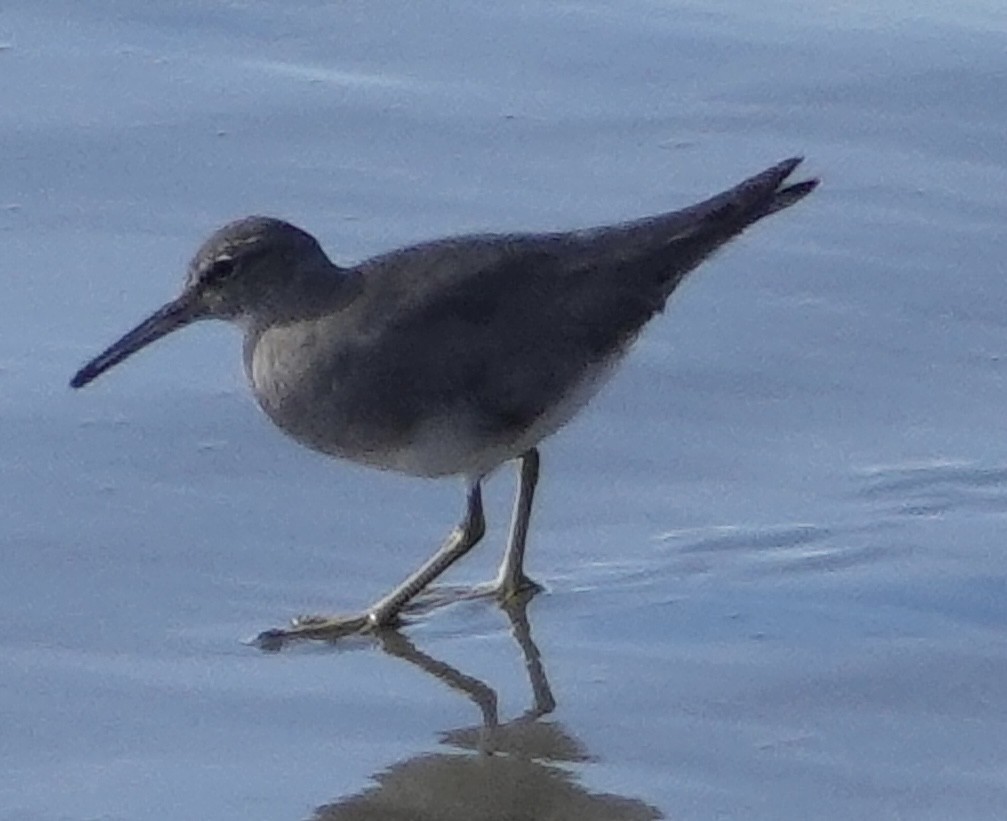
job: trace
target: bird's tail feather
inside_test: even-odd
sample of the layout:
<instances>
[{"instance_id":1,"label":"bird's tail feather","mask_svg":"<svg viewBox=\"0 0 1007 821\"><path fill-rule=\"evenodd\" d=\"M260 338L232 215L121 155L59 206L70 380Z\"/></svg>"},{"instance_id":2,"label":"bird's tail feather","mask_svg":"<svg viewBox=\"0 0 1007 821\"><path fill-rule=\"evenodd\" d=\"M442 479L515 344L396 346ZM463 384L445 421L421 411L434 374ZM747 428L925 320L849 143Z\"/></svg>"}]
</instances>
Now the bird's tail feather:
<instances>
[{"instance_id":1,"label":"bird's tail feather","mask_svg":"<svg viewBox=\"0 0 1007 821\"><path fill-rule=\"evenodd\" d=\"M811 179L785 186L783 185L804 159L800 157L794 157L783 161L745 180L732 188L681 212L685 223L691 223L693 230L700 231L712 228L728 232L738 231L766 216L791 206L806 196L817 187L819 180Z\"/></svg>"}]
</instances>

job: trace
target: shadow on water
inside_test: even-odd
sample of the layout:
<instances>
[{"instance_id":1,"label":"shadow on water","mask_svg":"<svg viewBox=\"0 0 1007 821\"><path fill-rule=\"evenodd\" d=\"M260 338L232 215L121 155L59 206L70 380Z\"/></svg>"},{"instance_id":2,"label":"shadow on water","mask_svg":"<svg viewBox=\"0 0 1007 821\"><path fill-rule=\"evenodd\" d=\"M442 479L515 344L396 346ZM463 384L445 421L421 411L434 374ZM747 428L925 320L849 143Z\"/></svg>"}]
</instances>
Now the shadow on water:
<instances>
[{"instance_id":1,"label":"shadow on water","mask_svg":"<svg viewBox=\"0 0 1007 821\"><path fill-rule=\"evenodd\" d=\"M374 784L361 792L318 807L310 821L490 821L517 821L548 818L554 821L656 821L664 816L655 808L638 799L590 791L579 783L567 765L592 760L585 747L558 722L541 720L553 711L556 705L537 647L531 637L525 600L505 608L529 676L533 704L519 716L507 722L499 721L497 692L489 685L418 649L404 634L392 630L381 638L384 651L411 664L469 698L479 708L483 720L477 725L444 731L439 738L446 751L423 753L396 763L373 776Z\"/></svg>"}]
</instances>

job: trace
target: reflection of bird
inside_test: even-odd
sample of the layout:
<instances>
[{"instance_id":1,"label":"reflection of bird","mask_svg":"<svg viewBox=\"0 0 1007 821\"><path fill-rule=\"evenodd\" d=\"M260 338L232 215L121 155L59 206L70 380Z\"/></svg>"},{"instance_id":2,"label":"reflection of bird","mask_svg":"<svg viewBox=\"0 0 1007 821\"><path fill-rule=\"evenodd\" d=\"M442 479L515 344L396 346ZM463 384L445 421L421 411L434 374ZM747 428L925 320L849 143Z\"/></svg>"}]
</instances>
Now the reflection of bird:
<instances>
[{"instance_id":1,"label":"reflection of bird","mask_svg":"<svg viewBox=\"0 0 1007 821\"><path fill-rule=\"evenodd\" d=\"M376 777L376 785L356 796L318 808L311 821L545 821L653 821L662 817L657 810L641 801L604 793L591 793L578 784L566 770L533 760L499 756L480 758L469 755L429 754L395 765Z\"/></svg>"},{"instance_id":2,"label":"reflection of bird","mask_svg":"<svg viewBox=\"0 0 1007 821\"><path fill-rule=\"evenodd\" d=\"M346 269L333 265L312 236L286 222L260 217L242 219L215 232L193 258L183 292L81 369L70 383L79 388L149 343L193 321L216 317L233 321L243 328L245 368L259 404L277 425L300 442L328 454L420 476L463 475L467 482L467 508L460 524L437 553L393 591L356 617L345 618L310 617L262 638L327 637L393 624L408 602L480 540L485 530L481 492L482 477L507 460L520 459L520 482L509 542L494 590L503 600L533 586L523 572L523 555L539 466L538 443L564 425L597 391L643 327L690 271L748 226L799 201L816 187L816 180L785 184L800 160L784 161L712 198L682 210L619 225L566 233L480 236L446 239L402 249Z\"/></svg>"},{"instance_id":3,"label":"reflection of bird","mask_svg":"<svg viewBox=\"0 0 1007 821\"><path fill-rule=\"evenodd\" d=\"M450 752L426 753L395 764L374 777L374 785L357 794L317 808L311 821L529 821L656 821L664 816L655 808L638 799L589 791L579 784L569 764L591 760L583 745L557 723L538 720L555 706L538 651L531 638L525 611L527 594L504 604L517 640L522 649L533 690L534 704L523 716L506 723L497 722L496 693L485 684L418 650L406 637L395 631L382 632L382 645L386 651L409 662L471 697L483 713L483 725L443 732L442 742L456 749Z\"/></svg>"}]
</instances>

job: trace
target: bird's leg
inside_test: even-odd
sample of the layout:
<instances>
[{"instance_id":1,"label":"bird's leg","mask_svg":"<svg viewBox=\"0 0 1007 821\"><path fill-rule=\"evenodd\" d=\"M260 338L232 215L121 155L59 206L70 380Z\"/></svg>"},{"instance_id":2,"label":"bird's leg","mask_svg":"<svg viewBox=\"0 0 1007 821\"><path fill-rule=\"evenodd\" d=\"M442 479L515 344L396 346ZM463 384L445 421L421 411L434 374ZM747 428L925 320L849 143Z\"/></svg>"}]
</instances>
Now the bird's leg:
<instances>
[{"instance_id":1,"label":"bird's leg","mask_svg":"<svg viewBox=\"0 0 1007 821\"><path fill-rule=\"evenodd\" d=\"M393 624L403 608L432 582L480 541L486 531L481 490L481 477L470 482L467 498L466 514L459 526L454 529L442 547L426 562L391 592L368 609L368 619L373 628Z\"/></svg>"},{"instance_id":2,"label":"bird's leg","mask_svg":"<svg viewBox=\"0 0 1007 821\"><path fill-rule=\"evenodd\" d=\"M540 458L537 449L533 448L519 456L519 481L506 551L494 581L471 586L438 588L427 591L428 595L415 598L409 605L409 610L423 610L452 602L482 598L495 598L504 605L541 591L541 586L525 575L523 569L523 562L533 501L539 473Z\"/></svg>"},{"instance_id":3,"label":"bird's leg","mask_svg":"<svg viewBox=\"0 0 1007 821\"><path fill-rule=\"evenodd\" d=\"M499 598L505 602L524 592L541 590L540 586L525 575L523 571L523 562L534 495L539 475L540 456L536 448L531 448L520 457L519 485L514 508L507 548L495 584L495 590Z\"/></svg>"},{"instance_id":4,"label":"bird's leg","mask_svg":"<svg viewBox=\"0 0 1007 821\"><path fill-rule=\"evenodd\" d=\"M347 635L378 630L396 624L400 613L406 605L449 567L469 551L484 536L485 526L481 492L481 477L469 480L465 516L438 551L425 563L387 595L373 604L362 614L347 617L305 616L295 619L290 627L264 631L254 642L265 649L279 649L286 640L307 639L331 640Z\"/></svg>"}]
</instances>

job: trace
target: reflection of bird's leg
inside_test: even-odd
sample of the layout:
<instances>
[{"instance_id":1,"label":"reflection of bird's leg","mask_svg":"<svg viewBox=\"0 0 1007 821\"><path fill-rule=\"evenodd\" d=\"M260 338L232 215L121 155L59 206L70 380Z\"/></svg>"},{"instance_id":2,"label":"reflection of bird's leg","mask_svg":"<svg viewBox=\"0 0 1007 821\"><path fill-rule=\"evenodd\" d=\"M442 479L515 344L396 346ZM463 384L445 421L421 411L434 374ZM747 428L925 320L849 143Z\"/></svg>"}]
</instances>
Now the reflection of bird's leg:
<instances>
[{"instance_id":1,"label":"reflection of bird's leg","mask_svg":"<svg viewBox=\"0 0 1007 821\"><path fill-rule=\"evenodd\" d=\"M401 632L394 630L387 630L379 634L382 648L391 655L413 664L446 684L453 689L467 695L481 710L485 730L491 730L498 725L497 696L495 691L479 679L464 674L452 666L421 651Z\"/></svg>"},{"instance_id":2,"label":"reflection of bird's leg","mask_svg":"<svg viewBox=\"0 0 1007 821\"><path fill-rule=\"evenodd\" d=\"M553 711L556 705L541 659L541 653L531 637L530 624L527 615L527 605L534 591L527 591L524 595L517 597L506 604L504 609L511 623L512 633L523 654L534 698L534 704L519 720L533 721Z\"/></svg>"},{"instance_id":3,"label":"reflection of bird's leg","mask_svg":"<svg viewBox=\"0 0 1007 821\"><path fill-rule=\"evenodd\" d=\"M388 629L377 633L383 650L393 656L405 660L470 698L480 709L483 719L478 746L481 751L490 751L490 742L499 726L498 709L498 697L496 691L481 680L465 674L454 667L419 650L411 640L398 630ZM506 602L503 608L510 622L513 636L521 650L533 694L533 705L518 718L502 726L529 724L554 710L556 703L545 673L539 649L532 639L527 610L528 603L537 591L526 588L522 593ZM472 731L464 731L465 736Z\"/></svg>"}]
</instances>

